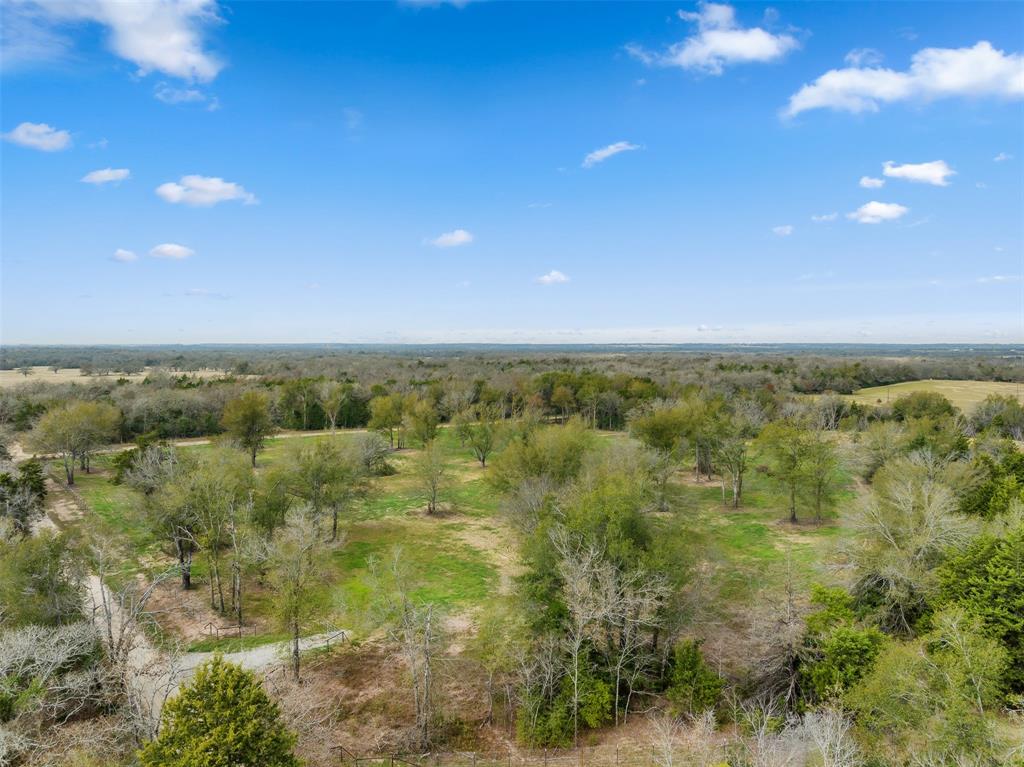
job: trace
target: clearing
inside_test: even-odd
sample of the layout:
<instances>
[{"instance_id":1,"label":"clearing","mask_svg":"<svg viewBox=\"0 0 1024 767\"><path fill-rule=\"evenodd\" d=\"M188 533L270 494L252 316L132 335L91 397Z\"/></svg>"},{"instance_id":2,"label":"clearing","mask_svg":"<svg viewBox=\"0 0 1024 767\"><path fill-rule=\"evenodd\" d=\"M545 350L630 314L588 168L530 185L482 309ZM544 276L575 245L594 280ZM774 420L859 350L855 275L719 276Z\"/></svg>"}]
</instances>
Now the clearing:
<instances>
[{"instance_id":1,"label":"clearing","mask_svg":"<svg viewBox=\"0 0 1024 767\"><path fill-rule=\"evenodd\" d=\"M1024 384L1005 382L1000 382L965 380L918 380L883 386L865 388L858 390L851 395L846 395L848 399L862 404L875 405L888 403L901 396L920 391L935 392L943 395L964 413L969 413L990 394L1015 397L1024 403Z\"/></svg>"},{"instance_id":2,"label":"clearing","mask_svg":"<svg viewBox=\"0 0 1024 767\"><path fill-rule=\"evenodd\" d=\"M98 380L112 380L125 379L135 383L140 382L156 370L160 370L172 376L187 375L202 378L216 378L227 375L226 371L209 369L184 371L171 371L165 368L146 367L142 372L136 373L83 374L80 368L61 368L56 371L47 366L36 366L28 368L29 372L27 376L18 369L0 369L0 388L11 388L24 383L40 382L52 384L65 384L75 382L85 384Z\"/></svg>"}]
</instances>

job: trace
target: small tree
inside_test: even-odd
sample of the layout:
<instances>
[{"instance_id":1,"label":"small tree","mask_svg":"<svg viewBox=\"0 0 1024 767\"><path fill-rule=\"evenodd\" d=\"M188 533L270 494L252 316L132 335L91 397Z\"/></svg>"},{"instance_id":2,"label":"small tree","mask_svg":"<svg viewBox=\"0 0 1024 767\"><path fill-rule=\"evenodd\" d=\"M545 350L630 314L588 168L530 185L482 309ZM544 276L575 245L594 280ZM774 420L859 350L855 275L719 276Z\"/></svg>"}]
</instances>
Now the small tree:
<instances>
[{"instance_id":1,"label":"small tree","mask_svg":"<svg viewBox=\"0 0 1024 767\"><path fill-rule=\"evenodd\" d=\"M806 441L804 431L792 423L777 422L767 425L760 436L760 443L771 462L771 475L785 494L790 523L798 523L797 508L797 501L807 475L805 469Z\"/></svg>"},{"instance_id":2,"label":"small tree","mask_svg":"<svg viewBox=\"0 0 1024 767\"><path fill-rule=\"evenodd\" d=\"M289 633L292 643L292 672L297 681L300 676L300 638L310 625L326 617L330 606L322 591L324 563L327 551L322 543L315 524L309 518L309 507L298 509L290 515L275 544L271 557L270 579L276 591L277 618L281 626Z\"/></svg>"},{"instance_id":3,"label":"small tree","mask_svg":"<svg viewBox=\"0 0 1024 767\"><path fill-rule=\"evenodd\" d=\"M348 396L348 390L341 384L336 381L329 381L322 384L317 391L318 401L330 426L331 431L335 432L339 413Z\"/></svg>"},{"instance_id":4,"label":"small tree","mask_svg":"<svg viewBox=\"0 0 1024 767\"><path fill-rule=\"evenodd\" d=\"M702 656L699 643L694 641L688 641L677 644L674 650L672 668L667 696L675 713L693 716L713 708L717 705L724 687L724 680L707 665Z\"/></svg>"},{"instance_id":5,"label":"small tree","mask_svg":"<svg viewBox=\"0 0 1024 767\"><path fill-rule=\"evenodd\" d=\"M417 399L406 406L403 418L403 425L405 429L412 433L421 444L425 446L434 440L437 434L439 419L438 413L432 403L425 399Z\"/></svg>"},{"instance_id":6,"label":"small tree","mask_svg":"<svg viewBox=\"0 0 1024 767\"><path fill-rule=\"evenodd\" d=\"M296 737L283 725L278 707L268 696L253 673L217 657L200 667L192 681L163 708L161 733L138 753L142 767L228 767L234 765L250 765L254 767L298 767L300 763L293 753Z\"/></svg>"},{"instance_id":7,"label":"small tree","mask_svg":"<svg viewBox=\"0 0 1024 767\"><path fill-rule=\"evenodd\" d=\"M839 460L835 446L822 431L816 430L807 434L804 443L804 453L802 461L804 476L804 491L810 506L814 512L815 522L820 524L826 515L832 511L836 504L841 476L839 470Z\"/></svg>"},{"instance_id":8,"label":"small tree","mask_svg":"<svg viewBox=\"0 0 1024 767\"><path fill-rule=\"evenodd\" d=\"M381 395L370 400L369 405L371 415L368 425L370 429L386 433L391 447L395 448L395 429L401 427L403 403L402 397L398 395Z\"/></svg>"},{"instance_id":9,"label":"small tree","mask_svg":"<svg viewBox=\"0 0 1024 767\"><path fill-rule=\"evenodd\" d=\"M255 391L249 391L226 404L221 424L251 455L252 466L256 468L256 459L258 451L262 450L266 439L274 433L275 428L271 417L269 401L265 394Z\"/></svg>"},{"instance_id":10,"label":"small tree","mask_svg":"<svg viewBox=\"0 0 1024 767\"><path fill-rule=\"evenodd\" d=\"M496 446L500 422L500 415L496 406L484 405L471 410L464 411L456 416L455 421L456 434L462 443L469 446L482 468L486 468L488 457Z\"/></svg>"},{"instance_id":11,"label":"small tree","mask_svg":"<svg viewBox=\"0 0 1024 767\"><path fill-rule=\"evenodd\" d=\"M415 705L417 733L420 747L427 748L430 744L430 728L435 716L434 676L438 660L443 658L444 644L443 617L433 603L419 603L413 599L412 592L415 587L403 562L401 548L395 548L386 568L373 558L368 562L370 574L369 586L372 594L371 613L376 623L384 628L389 639L398 646L406 663Z\"/></svg>"},{"instance_id":12,"label":"small tree","mask_svg":"<svg viewBox=\"0 0 1024 767\"><path fill-rule=\"evenodd\" d=\"M413 468L417 481L427 500L427 513L432 515L436 513L440 502L450 483L450 477L445 462L443 451L432 441L427 445L419 456L415 459Z\"/></svg>"}]
</instances>

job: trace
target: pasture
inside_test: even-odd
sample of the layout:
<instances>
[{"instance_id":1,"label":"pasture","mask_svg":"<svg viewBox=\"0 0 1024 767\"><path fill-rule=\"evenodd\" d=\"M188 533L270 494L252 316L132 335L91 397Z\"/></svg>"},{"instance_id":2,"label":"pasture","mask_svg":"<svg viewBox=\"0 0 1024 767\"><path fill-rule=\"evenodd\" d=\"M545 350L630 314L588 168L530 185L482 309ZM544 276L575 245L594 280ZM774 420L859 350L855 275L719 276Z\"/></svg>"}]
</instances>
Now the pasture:
<instances>
[{"instance_id":1,"label":"pasture","mask_svg":"<svg viewBox=\"0 0 1024 767\"><path fill-rule=\"evenodd\" d=\"M1015 397L1024 403L1024 385L1018 383L964 380L918 380L883 386L864 388L846 396L847 399L866 405L881 405L890 403L901 396L920 391L935 392L944 396L964 413L969 413L989 395L998 395Z\"/></svg>"},{"instance_id":2,"label":"pasture","mask_svg":"<svg viewBox=\"0 0 1024 767\"><path fill-rule=\"evenodd\" d=\"M343 516L344 543L333 551L322 578L323 598L335 605L335 624L359 630L370 596L367 578L372 560L385 561L398 549L416 584L415 598L435 603L461 633L472 633L475 618L489 603L509 597L520 569L514 531L503 513L500 494L488 484L485 473L450 429L442 429L437 438L443 449L450 480L442 513L432 516L425 513L425 499L409 469L418 447L393 452L394 475L376 478L370 496L358 502ZM744 505L739 509L725 508L718 482L695 482L689 470L679 469L672 483L672 511L655 514L655 525L671 543L674 558L700 583L695 588L716 594L706 625L706 639L717 646L738 630L748 607L781 594L788 578L804 593L812 583L834 582L835 543L844 535L843 513L853 496L852 482L846 478L839 518L818 526L811 524L791 525L767 478L753 469L748 475ZM111 455L99 455L90 474L78 473L75 493L85 513L80 518L59 520L61 526L117 544L129 569L148 578L173 564L165 543L153 536L146 522L143 497L133 489L112 483ZM184 595L171 580L160 587L159 623L165 638L198 649L228 648L239 640L210 640L202 631L208 623L226 623L209 606L204 586L207 571L201 554L193 566L194 590ZM249 646L282 638L274 619L274 595L255 580L247 585L246 621L257 633L244 642ZM348 440L352 432L301 436L293 432L270 441L260 456L258 473L285 459L288 451L310 440ZM621 433L604 433L597 450L631 438ZM181 450L209 451L210 444L181 445Z\"/></svg>"}]
</instances>

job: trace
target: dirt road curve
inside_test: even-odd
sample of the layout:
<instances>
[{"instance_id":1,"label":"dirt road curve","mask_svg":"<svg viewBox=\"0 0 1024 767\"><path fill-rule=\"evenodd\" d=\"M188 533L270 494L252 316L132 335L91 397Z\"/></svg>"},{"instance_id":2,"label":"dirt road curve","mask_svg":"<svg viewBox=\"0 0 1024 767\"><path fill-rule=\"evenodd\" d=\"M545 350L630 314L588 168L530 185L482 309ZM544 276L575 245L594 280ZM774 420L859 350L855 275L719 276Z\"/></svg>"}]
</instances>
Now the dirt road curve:
<instances>
[{"instance_id":1,"label":"dirt road curve","mask_svg":"<svg viewBox=\"0 0 1024 767\"><path fill-rule=\"evenodd\" d=\"M116 643L124 630L125 658L131 672L129 681L133 686L142 708L152 719L153 723L158 722L164 701L175 693L180 686L191 678L198 667L219 654L226 660L252 671L259 671L287 662L292 648L290 641L278 642L230 653L188 652L174 657L153 646L143 632L136 627L124 627L124 621L132 619L122 612L109 590L105 588L98 576L91 575L86 579L87 593L87 607L91 612L97 629L105 639L112 635ZM346 638L347 632L338 630L301 638L299 642L300 652L331 645Z\"/></svg>"}]
</instances>

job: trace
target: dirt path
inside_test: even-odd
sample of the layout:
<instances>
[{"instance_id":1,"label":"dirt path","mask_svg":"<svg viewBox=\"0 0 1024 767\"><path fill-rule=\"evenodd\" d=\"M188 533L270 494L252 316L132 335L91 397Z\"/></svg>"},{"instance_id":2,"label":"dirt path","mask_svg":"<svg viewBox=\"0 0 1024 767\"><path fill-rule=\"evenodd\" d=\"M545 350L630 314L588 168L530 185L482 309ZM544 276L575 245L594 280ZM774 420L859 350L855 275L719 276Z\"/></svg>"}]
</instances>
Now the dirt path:
<instances>
[{"instance_id":1,"label":"dirt path","mask_svg":"<svg viewBox=\"0 0 1024 767\"><path fill-rule=\"evenodd\" d=\"M218 656L251 671L260 671L289 661L292 645L291 641L275 642L236 652L188 652L174 656L155 647L137 626L126 625L126 621L134 621L133 615L125 613L112 593L95 574L86 578L87 606L91 611L96 628L109 643L122 643L125 660L130 670L127 681L132 687L142 709L154 724L158 722L164 702L192 677L200 666ZM347 639L349 632L338 630L301 638L298 644L300 652L327 646Z\"/></svg>"},{"instance_id":2,"label":"dirt path","mask_svg":"<svg viewBox=\"0 0 1024 767\"><path fill-rule=\"evenodd\" d=\"M269 441L306 437L327 436L334 434L352 434L367 433L369 429L361 428L338 429L333 432L329 430L291 431L282 431L268 438ZM57 456L49 455L41 455L27 452L24 447L19 441L15 440L9 446L12 460L16 463L33 458L44 460L53 460ZM185 438L170 440L168 444L177 447L202 446L212 444L216 438L210 437L198 437L196 438ZM130 450L137 446L133 443L123 443L111 445L94 451L93 455L114 454Z\"/></svg>"}]
</instances>

